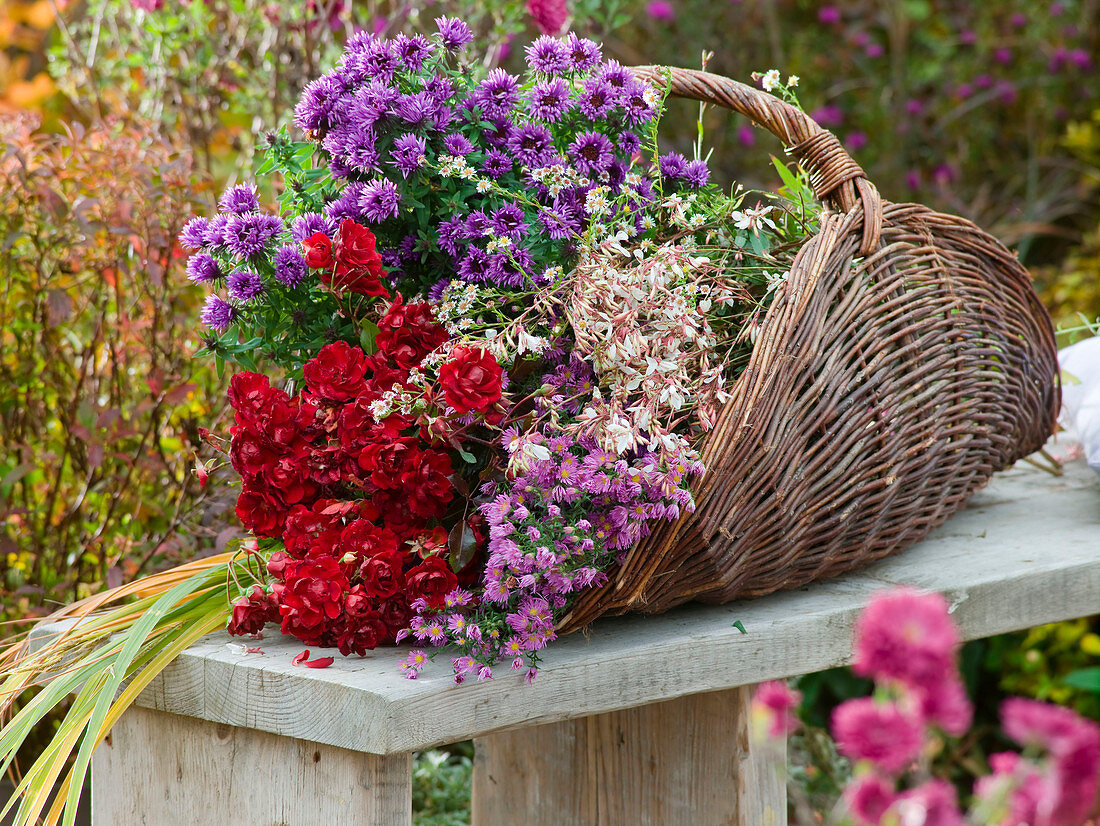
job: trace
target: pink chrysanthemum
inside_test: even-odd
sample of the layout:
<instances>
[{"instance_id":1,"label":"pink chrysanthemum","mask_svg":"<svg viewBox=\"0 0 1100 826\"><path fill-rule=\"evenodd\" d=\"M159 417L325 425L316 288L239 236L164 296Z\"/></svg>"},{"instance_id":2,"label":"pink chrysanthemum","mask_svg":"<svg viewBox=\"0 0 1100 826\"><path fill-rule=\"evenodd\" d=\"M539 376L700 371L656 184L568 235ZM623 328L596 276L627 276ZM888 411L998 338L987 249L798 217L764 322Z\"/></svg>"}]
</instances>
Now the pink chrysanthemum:
<instances>
[{"instance_id":1,"label":"pink chrysanthemum","mask_svg":"<svg viewBox=\"0 0 1100 826\"><path fill-rule=\"evenodd\" d=\"M798 728L799 722L794 712L801 700L801 694L791 689L784 681L769 681L759 685L752 700L752 712L754 716L758 715L766 723L767 735L772 738L783 738Z\"/></svg>"},{"instance_id":2,"label":"pink chrysanthemum","mask_svg":"<svg viewBox=\"0 0 1100 826\"><path fill-rule=\"evenodd\" d=\"M1096 738L1095 725L1088 722L1069 709L1033 700L1018 698L1008 698L1001 706L1002 725L1006 734L1022 745L1037 745L1056 755L1074 747L1080 739Z\"/></svg>"},{"instance_id":3,"label":"pink chrysanthemum","mask_svg":"<svg viewBox=\"0 0 1100 826\"><path fill-rule=\"evenodd\" d=\"M933 685L927 686L923 692L919 692L922 712L928 722L936 725L950 735L961 736L969 730L973 716L973 708L958 673L944 674L941 680Z\"/></svg>"},{"instance_id":4,"label":"pink chrysanthemum","mask_svg":"<svg viewBox=\"0 0 1100 826\"><path fill-rule=\"evenodd\" d=\"M942 780L935 779L926 782L899 796L890 813L895 814L900 824L920 824L920 826L964 826L965 821L958 808L956 792L952 785Z\"/></svg>"},{"instance_id":5,"label":"pink chrysanthemum","mask_svg":"<svg viewBox=\"0 0 1100 826\"><path fill-rule=\"evenodd\" d=\"M949 616L947 602L938 594L925 594L905 587L874 595L856 624L853 667L856 672L877 679L898 680L912 687L925 689L936 685L946 673L955 673L954 657L959 641L958 634Z\"/></svg>"},{"instance_id":6,"label":"pink chrysanthemum","mask_svg":"<svg viewBox=\"0 0 1100 826\"><path fill-rule=\"evenodd\" d=\"M566 0L528 0L528 9L532 19L541 32L546 35L559 35L568 17L568 6Z\"/></svg>"},{"instance_id":7,"label":"pink chrysanthemum","mask_svg":"<svg viewBox=\"0 0 1100 826\"><path fill-rule=\"evenodd\" d=\"M857 826L879 826L885 813L895 801L896 795L894 784L880 775L873 773L868 773L854 779L845 789L844 796L851 816Z\"/></svg>"},{"instance_id":8,"label":"pink chrysanthemum","mask_svg":"<svg viewBox=\"0 0 1100 826\"><path fill-rule=\"evenodd\" d=\"M834 710L831 729L840 752L854 760L867 760L883 771L891 775L900 773L918 758L923 744L923 724L919 715L902 709L897 703L880 703L871 698L860 698L844 702Z\"/></svg>"}]
</instances>

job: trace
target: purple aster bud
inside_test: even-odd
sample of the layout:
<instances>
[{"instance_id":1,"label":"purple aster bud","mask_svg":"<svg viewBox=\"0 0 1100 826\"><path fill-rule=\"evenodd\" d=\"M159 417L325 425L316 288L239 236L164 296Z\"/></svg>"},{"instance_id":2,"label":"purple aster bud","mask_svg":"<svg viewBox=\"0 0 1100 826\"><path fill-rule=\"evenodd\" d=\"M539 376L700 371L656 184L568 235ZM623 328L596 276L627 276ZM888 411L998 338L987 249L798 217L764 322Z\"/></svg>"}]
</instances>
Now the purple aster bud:
<instances>
[{"instance_id":1,"label":"purple aster bud","mask_svg":"<svg viewBox=\"0 0 1100 826\"><path fill-rule=\"evenodd\" d=\"M221 278L223 274L216 260L207 253L199 253L190 257L187 263L186 270L188 279L194 283L207 283L215 281Z\"/></svg>"},{"instance_id":2,"label":"purple aster bud","mask_svg":"<svg viewBox=\"0 0 1100 826\"><path fill-rule=\"evenodd\" d=\"M546 35L542 35L529 45L525 51L528 66L534 71L550 76L564 74L568 72L571 68L568 51L564 43L557 39Z\"/></svg>"},{"instance_id":3,"label":"purple aster bud","mask_svg":"<svg viewBox=\"0 0 1100 826\"><path fill-rule=\"evenodd\" d=\"M227 283L229 297L241 303L247 303L259 297L265 291L261 275L251 270L243 269L235 271L229 275Z\"/></svg>"},{"instance_id":4,"label":"purple aster bud","mask_svg":"<svg viewBox=\"0 0 1100 826\"><path fill-rule=\"evenodd\" d=\"M602 57L600 45L589 39L581 38L571 31L565 41L570 62L574 71L581 73L587 72L594 68L600 61Z\"/></svg>"},{"instance_id":5,"label":"purple aster bud","mask_svg":"<svg viewBox=\"0 0 1100 826\"><path fill-rule=\"evenodd\" d=\"M450 100L454 95L454 85L449 78L438 74L432 74L424 83L423 89L427 93L434 99L441 104Z\"/></svg>"},{"instance_id":6,"label":"purple aster bud","mask_svg":"<svg viewBox=\"0 0 1100 826\"><path fill-rule=\"evenodd\" d=\"M514 131L507 144L507 148L512 152L521 165L532 168L542 166L548 156L553 150L553 138L549 130L541 124L528 124L519 127Z\"/></svg>"},{"instance_id":7,"label":"purple aster bud","mask_svg":"<svg viewBox=\"0 0 1100 826\"><path fill-rule=\"evenodd\" d=\"M395 184L385 179L379 179L366 185L358 199L358 204L364 218L371 223L379 223L387 219L398 215L401 196Z\"/></svg>"},{"instance_id":8,"label":"purple aster bud","mask_svg":"<svg viewBox=\"0 0 1100 826\"><path fill-rule=\"evenodd\" d=\"M225 229L225 245L236 255L246 258L264 251L268 242L278 235L283 229L282 221L277 217L259 211L230 216Z\"/></svg>"},{"instance_id":9,"label":"purple aster bud","mask_svg":"<svg viewBox=\"0 0 1100 826\"><path fill-rule=\"evenodd\" d=\"M442 17L435 20L442 44L447 51L455 52L463 48L473 40L473 34L468 25L464 22L455 18Z\"/></svg>"},{"instance_id":10,"label":"purple aster bud","mask_svg":"<svg viewBox=\"0 0 1100 826\"><path fill-rule=\"evenodd\" d=\"M235 214L242 214L259 210L258 193L256 186L251 184L243 184L230 187L225 192L219 202L219 208L225 212Z\"/></svg>"},{"instance_id":11,"label":"purple aster bud","mask_svg":"<svg viewBox=\"0 0 1100 826\"><path fill-rule=\"evenodd\" d=\"M423 35L416 35L412 37L399 33L393 40L393 45L400 62L405 69L414 72L420 72L424 62L431 53L433 47L429 40Z\"/></svg>"},{"instance_id":12,"label":"purple aster bud","mask_svg":"<svg viewBox=\"0 0 1100 826\"><path fill-rule=\"evenodd\" d=\"M297 247L287 245L279 248L274 257L275 278L284 285L292 289L298 286L304 279L307 273L307 266L304 258Z\"/></svg>"},{"instance_id":13,"label":"purple aster bud","mask_svg":"<svg viewBox=\"0 0 1100 826\"><path fill-rule=\"evenodd\" d=\"M536 84L527 95L528 111L534 118L553 123L561 119L570 108L570 89L566 82L558 77Z\"/></svg>"},{"instance_id":14,"label":"purple aster bud","mask_svg":"<svg viewBox=\"0 0 1100 826\"><path fill-rule=\"evenodd\" d=\"M206 244L206 233L210 223L207 218L199 216L191 219L183 228L179 236L179 241L182 246L194 250L202 249Z\"/></svg>"},{"instance_id":15,"label":"purple aster bud","mask_svg":"<svg viewBox=\"0 0 1100 826\"><path fill-rule=\"evenodd\" d=\"M444 148L447 153L456 156L464 156L473 151L473 144L465 136L460 133L453 133L446 136L443 141Z\"/></svg>"},{"instance_id":16,"label":"purple aster bud","mask_svg":"<svg viewBox=\"0 0 1100 826\"><path fill-rule=\"evenodd\" d=\"M204 307L200 315L202 322L208 327L220 334L224 332L238 317L238 312L235 306L215 295L209 295L206 300Z\"/></svg>"},{"instance_id":17,"label":"purple aster bud","mask_svg":"<svg viewBox=\"0 0 1100 826\"><path fill-rule=\"evenodd\" d=\"M295 218L291 227L291 234L295 241L302 243L313 234L321 232L333 237L336 228L334 223L320 214L309 212Z\"/></svg>"},{"instance_id":18,"label":"purple aster bud","mask_svg":"<svg viewBox=\"0 0 1100 826\"><path fill-rule=\"evenodd\" d=\"M597 132L586 132L579 136L569 147L569 156L581 172L590 175L605 170L610 164L613 158L613 147L609 139L604 134Z\"/></svg>"},{"instance_id":19,"label":"purple aster bud","mask_svg":"<svg viewBox=\"0 0 1100 826\"><path fill-rule=\"evenodd\" d=\"M424 138L411 133L407 133L397 138L394 143L392 154L392 163L402 174L406 178L413 172L421 168L425 162L426 142Z\"/></svg>"}]
</instances>

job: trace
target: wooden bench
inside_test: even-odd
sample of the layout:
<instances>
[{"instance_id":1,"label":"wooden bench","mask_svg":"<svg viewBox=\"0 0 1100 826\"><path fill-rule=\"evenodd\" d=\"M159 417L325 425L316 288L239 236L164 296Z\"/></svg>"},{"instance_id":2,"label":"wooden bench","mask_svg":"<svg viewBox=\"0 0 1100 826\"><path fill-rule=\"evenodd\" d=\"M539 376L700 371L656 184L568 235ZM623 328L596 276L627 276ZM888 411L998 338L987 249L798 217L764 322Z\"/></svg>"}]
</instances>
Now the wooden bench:
<instances>
[{"instance_id":1,"label":"wooden bench","mask_svg":"<svg viewBox=\"0 0 1100 826\"><path fill-rule=\"evenodd\" d=\"M189 650L146 690L93 760L93 822L98 826L239 825L410 824L412 752L473 737L476 744L472 817L477 826L569 826L576 824L765 826L786 823L784 782L748 741L746 708L755 682L816 671L848 662L853 621L872 592L899 583L945 593L966 639L1100 612L1100 488L1097 477L1078 462L1059 479L1023 464L1003 474L923 543L855 574L757 600L718 606L690 606L662 616L613 618L552 644L534 684L502 668L494 680L453 685L445 655L413 682L398 674L399 650L381 649L364 658L341 658L323 671L291 665L303 644L270 631L255 655L224 633L212 634Z\"/></svg>"}]
</instances>

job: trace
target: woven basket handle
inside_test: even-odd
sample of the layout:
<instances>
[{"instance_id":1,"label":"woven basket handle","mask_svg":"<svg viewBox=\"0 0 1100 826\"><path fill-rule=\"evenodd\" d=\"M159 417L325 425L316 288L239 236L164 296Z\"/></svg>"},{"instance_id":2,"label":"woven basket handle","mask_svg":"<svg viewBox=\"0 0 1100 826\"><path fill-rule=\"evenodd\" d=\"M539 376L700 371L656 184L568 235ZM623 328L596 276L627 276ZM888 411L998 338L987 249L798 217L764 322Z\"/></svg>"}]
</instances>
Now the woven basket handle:
<instances>
[{"instance_id":1,"label":"woven basket handle","mask_svg":"<svg viewBox=\"0 0 1100 826\"><path fill-rule=\"evenodd\" d=\"M865 215L861 248L862 255L870 254L878 242L883 217L881 198L860 167L844 149L837 138L802 111L769 94L725 77L701 71L673 67L639 66L630 69L638 77L660 87L671 79L671 95L724 106L746 116L778 137L808 170L815 195L827 206L846 212L861 201Z\"/></svg>"}]
</instances>

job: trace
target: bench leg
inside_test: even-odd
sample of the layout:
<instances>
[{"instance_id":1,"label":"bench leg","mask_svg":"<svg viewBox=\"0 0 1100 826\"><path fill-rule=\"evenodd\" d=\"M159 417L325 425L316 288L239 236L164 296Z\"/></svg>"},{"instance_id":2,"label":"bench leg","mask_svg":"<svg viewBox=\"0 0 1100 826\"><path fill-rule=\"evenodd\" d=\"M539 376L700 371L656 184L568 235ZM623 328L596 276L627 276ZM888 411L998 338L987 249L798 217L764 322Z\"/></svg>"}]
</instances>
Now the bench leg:
<instances>
[{"instance_id":1,"label":"bench leg","mask_svg":"<svg viewBox=\"0 0 1100 826\"><path fill-rule=\"evenodd\" d=\"M782 747L777 745L770 756L749 745L748 712L753 686L701 694L636 708L498 733L475 740L472 813L474 826L650 826L727 826L785 826L787 820Z\"/></svg>"},{"instance_id":2,"label":"bench leg","mask_svg":"<svg viewBox=\"0 0 1100 826\"><path fill-rule=\"evenodd\" d=\"M377 756L207 721L134 707L123 715L107 740L94 753L92 769L92 821L94 826L206 826L330 826L335 823L374 826L411 826L411 754Z\"/></svg>"}]
</instances>

